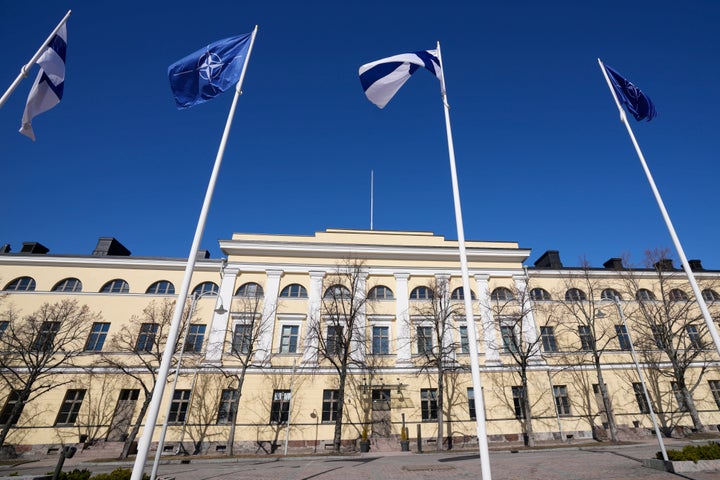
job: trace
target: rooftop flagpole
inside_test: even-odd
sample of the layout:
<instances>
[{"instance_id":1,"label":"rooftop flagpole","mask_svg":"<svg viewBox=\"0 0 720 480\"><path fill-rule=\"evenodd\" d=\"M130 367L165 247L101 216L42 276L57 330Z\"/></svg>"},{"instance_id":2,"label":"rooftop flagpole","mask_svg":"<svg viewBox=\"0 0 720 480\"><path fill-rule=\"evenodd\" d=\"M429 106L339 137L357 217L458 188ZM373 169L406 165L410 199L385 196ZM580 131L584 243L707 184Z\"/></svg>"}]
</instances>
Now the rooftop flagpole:
<instances>
[{"instance_id":1,"label":"rooftop flagpole","mask_svg":"<svg viewBox=\"0 0 720 480\"><path fill-rule=\"evenodd\" d=\"M718 333L698 285L693 274L680 242L650 171L631 127L628 121L626 113L622 107L617 94L611 83L608 73L602 61L598 57L598 62L620 113L620 120L625 126L635 149L665 222L689 282L696 298L697 303L701 311L710 334L712 338L719 356L720 354L720 339Z\"/></svg>"},{"instance_id":2,"label":"rooftop flagpole","mask_svg":"<svg viewBox=\"0 0 720 480\"><path fill-rule=\"evenodd\" d=\"M206 221L214 190L230 131L246 70L251 54L258 28L256 24L252 33L246 59L236 86L234 96L219 147L196 228L186 267L182 284L176 302L174 313L160 367L157 374L157 379L148 411L142 435L138 443L138 450L132 472L131 480L142 480L142 476L156 424L166 382L174 353L174 349L178 336L183 312L191 281L197 254L204 231Z\"/></svg>"},{"instance_id":3,"label":"rooftop flagpole","mask_svg":"<svg viewBox=\"0 0 720 480\"><path fill-rule=\"evenodd\" d=\"M470 361L476 416L478 442L481 465L481 475L483 480L491 480L491 473L484 407L484 401L479 368L479 358L477 348L477 336L474 318L465 244L464 232L453 144L444 74L445 70L441 55L440 44L437 41L437 56L440 63L441 81L441 93L444 109L451 175L459 249L466 316Z\"/></svg>"},{"instance_id":4,"label":"rooftop flagpole","mask_svg":"<svg viewBox=\"0 0 720 480\"><path fill-rule=\"evenodd\" d=\"M60 22L44 42L27 64L23 65L20 72L17 77L0 99L0 109L23 79L27 77L29 71L43 53L53 38L67 21L71 14L71 10L69 10Z\"/></svg>"}]
</instances>

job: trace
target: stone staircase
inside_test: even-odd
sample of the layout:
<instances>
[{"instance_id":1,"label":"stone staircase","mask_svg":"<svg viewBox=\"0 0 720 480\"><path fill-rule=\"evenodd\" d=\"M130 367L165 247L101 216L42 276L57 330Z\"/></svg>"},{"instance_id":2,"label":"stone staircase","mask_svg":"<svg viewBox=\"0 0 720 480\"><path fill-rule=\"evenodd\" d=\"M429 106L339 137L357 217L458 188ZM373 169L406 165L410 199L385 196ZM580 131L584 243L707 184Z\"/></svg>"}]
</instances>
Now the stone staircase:
<instances>
[{"instance_id":1,"label":"stone staircase","mask_svg":"<svg viewBox=\"0 0 720 480\"><path fill-rule=\"evenodd\" d=\"M124 443L122 442L107 442L103 440L98 440L97 442L82 449L82 444L77 445L78 449L75 455L81 461L85 461L97 459L115 459L119 458L122 452Z\"/></svg>"}]
</instances>

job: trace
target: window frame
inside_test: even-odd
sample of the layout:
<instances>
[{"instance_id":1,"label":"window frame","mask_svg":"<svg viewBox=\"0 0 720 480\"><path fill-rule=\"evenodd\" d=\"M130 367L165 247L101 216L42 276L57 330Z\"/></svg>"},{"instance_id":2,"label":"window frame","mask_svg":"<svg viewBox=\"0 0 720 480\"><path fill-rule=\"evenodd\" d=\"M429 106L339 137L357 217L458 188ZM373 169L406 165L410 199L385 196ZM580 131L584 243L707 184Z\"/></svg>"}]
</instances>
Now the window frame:
<instances>
[{"instance_id":1,"label":"window frame","mask_svg":"<svg viewBox=\"0 0 720 480\"><path fill-rule=\"evenodd\" d=\"M219 286L215 283L211 281L206 281L198 284L192 289L191 295L199 298L202 296L219 296Z\"/></svg>"},{"instance_id":2,"label":"window frame","mask_svg":"<svg viewBox=\"0 0 720 480\"><path fill-rule=\"evenodd\" d=\"M514 301L515 298L512 292L509 288L502 286L497 287L491 292L490 297L491 300L497 302L507 302Z\"/></svg>"},{"instance_id":3,"label":"window frame","mask_svg":"<svg viewBox=\"0 0 720 480\"><path fill-rule=\"evenodd\" d=\"M549 292L543 288L537 287L530 290L529 296L532 301L539 302L543 302L552 301L552 298Z\"/></svg>"},{"instance_id":4,"label":"window frame","mask_svg":"<svg viewBox=\"0 0 720 480\"><path fill-rule=\"evenodd\" d=\"M298 354L298 347L300 343L300 332L301 328L299 323L281 323L279 331L280 334L278 346L278 354ZM287 351L284 351L285 347L285 339L288 338L287 347ZM289 335L285 335L286 329L290 329ZM292 329L296 329L293 333Z\"/></svg>"},{"instance_id":5,"label":"window frame","mask_svg":"<svg viewBox=\"0 0 720 480\"><path fill-rule=\"evenodd\" d=\"M236 291L234 296L244 298L264 298L264 291L263 287L259 283L250 281L240 285Z\"/></svg>"},{"instance_id":6,"label":"window frame","mask_svg":"<svg viewBox=\"0 0 720 480\"><path fill-rule=\"evenodd\" d=\"M189 411L190 403L192 395L192 391L188 389L176 389L173 393L173 397L171 401L170 409L168 413L167 422L169 424L182 424L186 422Z\"/></svg>"},{"instance_id":7,"label":"window frame","mask_svg":"<svg viewBox=\"0 0 720 480\"><path fill-rule=\"evenodd\" d=\"M720 409L720 380L708 380L709 387L712 395L715 401L717 408Z\"/></svg>"},{"instance_id":8,"label":"window frame","mask_svg":"<svg viewBox=\"0 0 720 480\"><path fill-rule=\"evenodd\" d=\"M525 389L521 386L511 386L512 395L513 401L513 407L514 415L516 419L525 419L525 413L523 403L525 393Z\"/></svg>"},{"instance_id":9,"label":"window frame","mask_svg":"<svg viewBox=\"0 0 720 480\"><path fill-rule=\"evenodd\" d=\"M171 295L175 294L175 288L174 284L170 281L166 280L159 280L152 283L146 290L145 294L156 295Z\"/></svg>"},{"instance_id":10,"label":"window frame","mask_svg":"<svg viewBox=\"0 0 720 480\"><path fill-rule=\"evenodd\" d=\"M654 293L650 290L645 288L641 288L636 291L635 296L635 300L638 302L652 302L656 301L656 297Z\"/></svg>"},{"instance_id":11,"label":"window frame","mask_svg":"<svg viewBox=\"0 0 720 480\"><path fill-rule=\"evenodd\" d=\"M464 288L462 286L455 288L451 293L450 300L455 301L463 301L464 299ZM475 301L476 297L475 293L471 288L470 291L471 301Z\"/></svg>"},{"instance_id":12,"label":"window frame","mask_svg":"<svg viewBox=\"0 0 720 480\"><path fill-rule=\"evenodd\" d=\"M372 355L390 355L390 326L383 324L371 325L372 343ZM378 335L375 333L382 333L383 331L385 335Z\"/></svg>"},{"instance_id":13,"label":"window frame","mask_svg":"<svg viewBox=\"0 0 720 480\"><path fill-rule=\"evenodd\" d=\"M286 286L280 291L279 298L290 299L307 299L308 297L307 289L302 285L297 283L293 283Z\"/></svg>"},{"instance_id":14,"label":"window frame","mask_svg":"<svg viewBox=\"0 0 720 480\"><path fill-rule=\"evenodd\" d=\"M558 350L557 344L557 340L555 335L554 326L545 325L540 327L540 338L542 346L543 352L548 353L556 353Z\"/></svg>"},{"instance_id":15,"label":"window frame","mask_svg":"<svg viewBox=\"0 0 720 480\"><path fill-rule=\"evenodd\" d=\"M388 287L384 285L378 285L371 288L368 293L367 299L373 301L387 301L394 300L394 294L392 290ZM382 292L382 295L378 295L378 292Z\"/></svg>"},{"instance_id":16,"label":"window frame","mask_svg":"<svg viewBox=\"0 0 720 480\"><path fill-rule=\"evenodd\" d=\"M84 347L83 351L88 352L101 352L110 327L110 322L93 322Z\"/></svg>"},{"instance_id":17,"label":"window frame","mask_svg":"<svg viewBox=\"0 0 720 480\"><path fill-rule=\"evenodd\" d=\"M129 294L129 283L125 280L120 278L116 278L105 283L101 288L98 293L111 294Z\"/></svg>"},{"instance_id":18,"label":"window frame","mask_svg":"<svg viewBox=\"0 0 720 480\"><path fill-rule=\"evenodd\" d=\"M416 325L416 347L418 355L423 355L432 354L435 345L434 332L433 327L429 325ZM427 334L429 331L429 335Z\"/></svg>"},{"instance_id":19,"label":"window frame","mask_svg":"<svg viewBox=\"0 0 720 480\"><path fill-rule=\"evenodd\" d=\"M581 345L580 350L586 352L592 352L595 348L595 339L591 327L588 325L578 325L578 334L580 341Z\"/></svg>"},{"instance_id":20,"label":"window frame","mask_svg":"<svg viewBox=\"0 0 720 480\"><path fill-rule=\"evenodd\" d=\"M321 416L321 423L333 423L336 421L338 412L338 406L339 390L335 389L324 389L323 394Z\"/></svg>"},{"instance_id":21,"label":"window frame","mask_svg":"<svg viewBox=\"0 0 720 480\"><path fill-rule=\"evenodd\" d=\"M425 286L418 286L413 288L409 296L409 301L430 301L434 299L435 293L431 287Z\"/></svg>"},{"instance_id":22,"label":"window frame","mask_svg":"<svg viewBox=\"0 0 720 480\"><path fill-rule=\"evenodd\" d=\"M35 291L36 287L36 283L35 279L29 276L23 276L16 278L8 283L2 291L23 292L28 292Z\"/></svg>"},{"instance_id":23,"label":"window frame","mask_svg":"<svg viewBox=\"0 0 720 480\"><path fill-rule=\"evenodd\" d=\"M140 327L136 341L134 351L138 353L151 353L156 345L156 340L160 325L158 323L150 322L142 322Z\"/></svg>"},{"instance_id":24,"label":"window frame","mask_svg":"<svg viewBox=\"0 0 720 480\"><path fill-rule=\"evenodd\" d=\"M273 389L269 425L287 425L289 419L290 409L290 403L292 399L292 393L290 389Z\"/></svg>"},{"instance_id":25,"label":"window frame","mask_svg":"<svg viewBox=\"0 0 720 480\"><path fill-rule=\"evenodd\" d=\"M571 404L569 398L568 390L566 385L553 385L553 393L557 415L561 417L566 416L571 416Z\"/></svg>"},{"instance_id":26,"label":"window frame","mask_svg":"<svg viewBox=\"0 0 720 480\"><path fill-rule=\"evenodd\" d=\"M56 292L71 293L75 293L82 292L82 282L78 279L74 277L67 277L57 282L53 287L51 291Z\"/></svg>"},{"instance_id":27,"label":"window frame","mask_svg":"<svg viewBox=\"0 0 720 480\"><path fill-rule=\"evenodd\" d=\"M12 425L16 425L20 418L24 409L25 405L21 405L20 410L13 415L13 410L16 404L20 402L20 390L12 389L6 398L5 403L0 413L0 425L6 425L8 422Z\"/></svg>"},{"instance_id":28,"label":"window frame","mask_svg":"<svg viewBox=\"0 0 720 480\"><path fill-rule=\"evenodd\" d=\"M420 392L421 402L421 421L426 422L437 421L438 416L437 399L437 388L421 388Z\"/></svg>"},{"instance_id":29,"label":"window frame","mask_svg":"<svg viewBox=\"0 0 720 480\"><path fill-rule=\"evenodd\" d=\"M203 348L204 339L206 331L207 325L203 324L191 323L188 327L185 342L183 346L183 353L201 353Z\"/></svg>"},{"instance_id":30,"label":"window frame","mask_svg":"<svg viewBox=\"0 0 720 480\"><path fill-rule=\"evenodd\" d=\"M86 389L68 389L66 392L55 420L53 426L74 426L76 421L86 393Z\"/></svg>"},{"instance_id":31,"label":"window frame","mask_svg":"<svg viewBox=\"0 0 720 480\"><path fill-rule=\"evenodd\" d=\"M632 346L631 341L629 333L625 324L617 324L614 326L617 340L618 340L619 350L624 351L632 351Z\"/></svg>"},{"instance_id":32,"label":"window frame","mask_svg":"<svg viewBox=\"0 0 720 480\"><path fill-rule=\"evenodd\" d=\"M234 388L226 388L221 391L221 393L216 420L216 425L231 425L237 416L236 407L237 390Z\"/></svg>"},{"instance_id":33,"label":"window frame","mask_svg":"<svg viewBox=\"0 0 720 480\"><path fill-rule=\"evenodd\" d=\"M582 290L575 287L573 287L566 290L565 295L565 301L574 303L583 302L587 301L587 297L586 293Z\"/></svg>"},{"instance_id":34,"label":"window frame","mask_svg":"<svg viewBox=\"0 0 720 480\"><path fill-rule=\"evenodd\" d=\"M642 383L638 382L633 382L632 386L636 401L640 414L650 414L650 409L643 388Z\"/></svg>"},{"instance_id":35,"label":"window frame","mask_svg":"<svg viewBox=\"0 0 720 480\"><path fill-rule=\"evenodd\" d=\"M55 339L61 327L61 322L57 321L43 321L33 342L32 350L38 352L40 351L47 352L52 350Z\"/></svg>"}]
</instances>

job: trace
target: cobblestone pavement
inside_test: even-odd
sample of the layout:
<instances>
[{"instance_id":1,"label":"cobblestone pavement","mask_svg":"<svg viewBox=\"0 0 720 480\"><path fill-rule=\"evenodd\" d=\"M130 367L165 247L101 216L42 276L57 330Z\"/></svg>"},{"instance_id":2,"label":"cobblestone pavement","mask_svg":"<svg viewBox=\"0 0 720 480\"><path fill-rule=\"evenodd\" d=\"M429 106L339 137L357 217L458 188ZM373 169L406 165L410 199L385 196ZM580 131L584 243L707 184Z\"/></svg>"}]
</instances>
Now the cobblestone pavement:
<instances>
[{"instance_id":1,"label":"cobblestone pavement","mask_svg":"<svg viewBox=\"0 0 720 480\"><path fill-rule=\"evenodd\" d=\"M481 479L481 468L477 451L446 453L370 453L337 457L329 456L301 457L261 457L226 459L190 459L190 463L164 462L158 468L159 480L173 478L177 480L220 480L227 479L282 480L377 479L385 480L400 479L427 480ZM720 480L720 471L695 472L681 475L655 470L642 465L642 459L653 458L658 449L656 444L625 445L512 451L490 451L492 479L499 480L571 479L576 480L594 479L703 480ZM0 476L45 474L54 470L55 462L50 459L38 462L0 466ZM69 458L64 469L87 468L95 473L111 471L119 466L131 468L132 462L84 462ZM146 471L151 472L150 462ZM667 448L679 448L675 444Z\"/></svg>"}]
</instances>

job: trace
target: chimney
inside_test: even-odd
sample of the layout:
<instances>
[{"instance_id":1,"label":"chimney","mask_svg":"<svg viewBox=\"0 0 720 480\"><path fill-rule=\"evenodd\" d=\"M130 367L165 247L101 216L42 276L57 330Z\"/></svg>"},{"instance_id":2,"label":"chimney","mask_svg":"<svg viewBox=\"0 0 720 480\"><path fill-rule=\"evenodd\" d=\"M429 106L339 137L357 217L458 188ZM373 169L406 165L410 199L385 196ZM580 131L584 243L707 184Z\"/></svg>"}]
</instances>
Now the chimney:
<instances>
[{"instance_id":1,"label":"chimney","mask_svg":"<svg viewBox=\"0 0 720 480\"><path fill-rule=\"evenodd\" d=\"M207 250L198 250L196 254L196 260L206 259L210 258L210 252Z\"/></svg>"},{"instance_id":2,"label":"chimney","mask_svg":"<svg viewBox=\"0 0 720 480\"><path fill-rule=\"evenodd\" d=\"M100 237L96 247L92 254L94 256L130 256L131 252L113 237Z\"/></svg>"},{"instance_id":3,"label":"chimney","mask_svg":"<svg viewBox=\"0 0 720 480\"><path fill-rule=\"evenodd\" d=\"M11 249L11 248L10 244L5 244L0 247L0 254L3 254L10 253Z\"/></svg>"},{"instance_id":4,"label":"chimney","mask_svg":"<svg viewBox=\"0 0 720 480\"><path fill-rule=\"evenodd\" d=\"M24 242L20 253L39 254L45 254L50 251L48 248L41 244L37 242Z\"/></svg>"},{"instance_id":5,"label":"chimney","mask_svg":"<svg viewBox=\"0 0 720 480\"><path fill-rule=\"evenodd\" d=\"M694 260L688 260L688 263L692 271L703 271L705 270L701 263L701 260L697 259L692 259Z\"/></svg>"},{"instance_id":6,"label":"chimney","mask_svg":"<svg viewBox=\"0 0 720 480\"><path fill-rule=\"evenodd\" d=\"M604 268L614 270L620 270L624 269L623 262L621 258L611 258L603 264Z\"/></svg>"},{"instance_id":7,"label":"chimney","mask_svg":"<svg viewBox=\"0 0 720 480\"><path fill-rule=\"evenodd\" d=\"M659 271L670 271L674 270L673 263L672 259L662 259L660 260L654 264L654 268Z\"/></svg>"},{"instance_id":8,"label":"chimney","mask_svg":"<svg viewBox=\"0 0 720 480\"><path fill-rule=\"evenodd\" d=\"M563 268L562 262L561 262L558 250L548 250L535 261L534 266L537 268L544 268L559 269Z\"/></svg>"}]
</instances>

